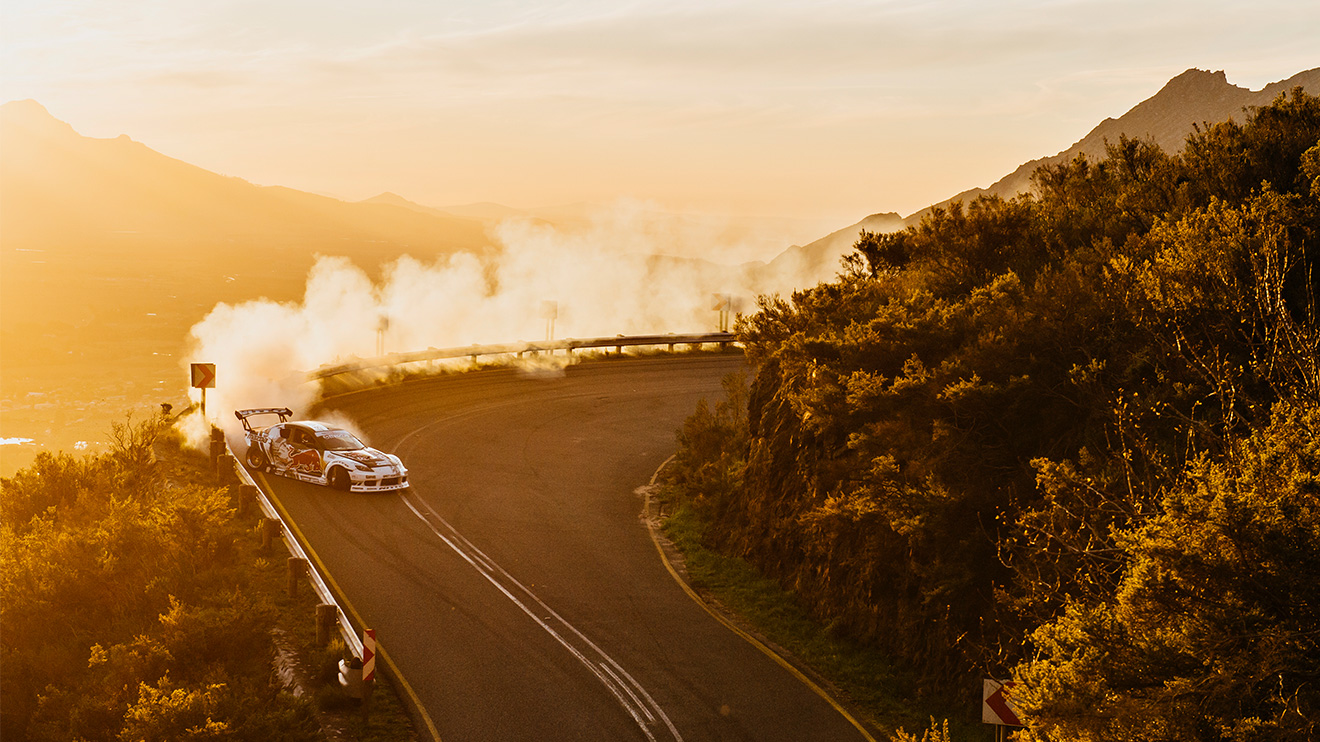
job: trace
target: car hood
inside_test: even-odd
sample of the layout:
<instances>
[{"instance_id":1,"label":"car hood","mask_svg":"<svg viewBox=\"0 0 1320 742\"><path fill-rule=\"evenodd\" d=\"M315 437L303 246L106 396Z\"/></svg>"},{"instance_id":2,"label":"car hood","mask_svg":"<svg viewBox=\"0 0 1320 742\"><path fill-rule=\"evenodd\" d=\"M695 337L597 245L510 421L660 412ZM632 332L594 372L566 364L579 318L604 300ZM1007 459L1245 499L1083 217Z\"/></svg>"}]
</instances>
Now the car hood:
<instances>
[{"instance_id":1,"label":"car hood","mask_svg":"<svg viewBox=\"0 0 1320 742\"><path fill-rule=\"evenodd\" d=\"M372 448L367 448L362 450L350 451L338 451L328 452L329 454L351 460L355 462L374 467L387 466L394 466L395 462L381 452Z\"/></svg>"}]
</instances>

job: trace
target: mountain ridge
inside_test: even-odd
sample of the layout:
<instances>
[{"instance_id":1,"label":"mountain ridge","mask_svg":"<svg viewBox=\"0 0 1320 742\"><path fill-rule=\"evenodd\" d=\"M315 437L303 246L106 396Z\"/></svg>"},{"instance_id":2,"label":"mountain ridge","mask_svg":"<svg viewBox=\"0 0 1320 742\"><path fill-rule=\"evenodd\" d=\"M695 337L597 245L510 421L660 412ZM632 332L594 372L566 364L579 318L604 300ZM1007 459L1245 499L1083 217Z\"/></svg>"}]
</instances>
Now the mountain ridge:
<instances>
[{"instance_id":1,"label":"mountain ridge","mask_svg":"<svg viewBox=\"0 0 1320 742\"><path fill-rule=\"evenodd\" d=\"M1117 118L1106 118L1066 150L1026 162L988 187L969 189L897 220L877 220L875 214L802 247L791 247L784 255L816 267L818 275L826 265L837 265L839 259L848 254L862 231L889 232L916 225L935 208L947 208L954 202L966 203L982 195L996 195L1007 199L1029 191L1032 172L1043 165L1060 163L1082 155L1095 159L1105 156L1106 142L1117 142L1121 136L1151 140L1167 151L1178 153L1196 127L1232 119L1242 122L1247 108L1268 104L1278 95L1299 86L1312 95L1320 95L1320 68L1305 70L1286 79L1268 84L1256 91L1229 83L1225 72L1190 68L1171 79L1152 96L1140 102Z\"/></svg>"},{"instance_id":2,"label":"mountain ridge","mask_svg":"<svg viewBox=\"0 0 1320 742\"><path fill-rule=\"evenodd\" d=\"M6 143L6 156L0 163L0 234L7 245L30 245L58 251L61 244L110 243L122 259L156 259L177 250L179 243L222 245L224 256L236 260L281 256L287 269L306 267L315 251L342 255L372 266L406 253L419 257L462 251L483 253L496 248L490 229L509 218L579 229L590 223L583 204L522 210L487 202L439 208L421 205L389 191L355 203L278 186L258 186L240 178L217 174L159 153L125 135L109 139L86 138L31 99L0 104L0 139ZM1103 157L1106 142L1125 136L1150 140L1168 150L1178 151L1195 127L1236 117L1296 86L1320 95L1320 68L1304 71L1255 91L1229 83L1225 72L1191 68L1169 80L1161 89L1117 118L1106 118L1065 151L1029 161L986 188L970 189L906 217L879 212L806 244L789 246L763 266L778 271L796 268L806 282L829 279L862 231L892 232L917 223L932 209L990 194L1008 198L1029 190L1031 173L1039 167L1079 156Z\"/></svg>"},{"instance_id":3,"label":"mountain ridge","mask_svg":"<svg viewBox=\"0 0 1320 742\"><path fill-rule=\"evenodd\" d=\"M1056 154L1029 161L986 188L972 188L905 217L905 226L916 224L934 208L946 208L955 201L968 202L981 195L997 195L1006 199L1029 191L1031 174L1042 165L1057 164L1082 155L1095 159L1105 156L1106 142L1117 142L1121 136L1151 140L1170 153L1181 152L1187 138L1197 127L1232 119L1240 123L1245 119L1246 109L1266 105L1279 95L1299 86L1311 95L1320 95L1320 67L1302 71L1286 79L1268 84L1256 91L1229 83L1225 72L1191 68L1169 80L1155 95L1142 101L1118 118L1107 118L1067 149Z\"/></svg>"},{"instance_id":4,"label":"mountain ridge","mask_svg":"<svg viewBox=\"0 0 1320 742\"><path fill-rule=\"evenodd\" d=\"M0 104L0 138L7 152L0 164L0 227L7 243L32 244L97 241L124 234L139 234L157 240L195 239L204 233L207 241L274 244L353 245L355 253L370 252L369 244L390 243L441 252L490 249L491 243L481 222L451 215L426 214L389 204L356 204L280 186L260 186L237 177L222 175L165 155L125 135L108 139L85 137L35 101L27 100Z\"/></svg>"}]
</instances>

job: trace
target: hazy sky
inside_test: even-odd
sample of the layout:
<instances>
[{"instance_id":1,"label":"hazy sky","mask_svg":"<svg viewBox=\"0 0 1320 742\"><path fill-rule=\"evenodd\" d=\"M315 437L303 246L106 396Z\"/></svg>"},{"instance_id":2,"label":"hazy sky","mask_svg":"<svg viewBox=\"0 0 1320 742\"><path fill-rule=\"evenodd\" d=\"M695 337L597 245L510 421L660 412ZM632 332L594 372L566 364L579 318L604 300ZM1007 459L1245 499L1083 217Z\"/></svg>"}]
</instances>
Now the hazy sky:
<instances>
[{"instance_id":1,"label":"hazy sky","mask_svg":"<svg viewBox=\"0 0 1320 742\"><path fill-rule=\"evenodd\" d=\"M127 135L173 157L261 184L284 185L354 200L389 190L433 207L490 200L521 208L632 197L675 208L820 218L843 226L878 210L907 214L973 186L985 186L1031 159L1064 150L1107 116L1119 116L1188 67L1226 71L1229 82L1254 89L1320 64L1320 3L1313 0L1151 0L727 2L716 0L513 2L506 0L206 0L3 0L0 21L0 100L34 98L86 136Z\"/></svg>"}]
</instances>

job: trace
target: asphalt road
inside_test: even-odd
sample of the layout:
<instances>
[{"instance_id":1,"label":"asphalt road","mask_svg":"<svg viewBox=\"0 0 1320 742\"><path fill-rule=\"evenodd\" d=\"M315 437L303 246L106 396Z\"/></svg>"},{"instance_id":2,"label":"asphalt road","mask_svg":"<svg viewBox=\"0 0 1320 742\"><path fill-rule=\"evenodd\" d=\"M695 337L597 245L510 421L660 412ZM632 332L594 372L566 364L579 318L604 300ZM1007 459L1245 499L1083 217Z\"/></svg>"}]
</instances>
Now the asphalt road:
<instances>
[{"instance_id":1,"label":"asphalt road","mask_svg":"<svg viewBox=\"0 0 1320 742\"><path fill-rule=\"evenodd\" d=\"M410 469L411 489L401 494L349 494L270 476L266 479L358 614L367 622L446 742L486 740L856 740L865 738L837 709L771 658L711 617L669 575L641 518L642 498L636 491L675 449L674 432L702 396L719 399L721 378L743 364L737 355L583 362L561 375L531 376L503 369L428 380L335 398L330 405L351 418L373 446L399 454Z\"/></svg>"}]
</instances>

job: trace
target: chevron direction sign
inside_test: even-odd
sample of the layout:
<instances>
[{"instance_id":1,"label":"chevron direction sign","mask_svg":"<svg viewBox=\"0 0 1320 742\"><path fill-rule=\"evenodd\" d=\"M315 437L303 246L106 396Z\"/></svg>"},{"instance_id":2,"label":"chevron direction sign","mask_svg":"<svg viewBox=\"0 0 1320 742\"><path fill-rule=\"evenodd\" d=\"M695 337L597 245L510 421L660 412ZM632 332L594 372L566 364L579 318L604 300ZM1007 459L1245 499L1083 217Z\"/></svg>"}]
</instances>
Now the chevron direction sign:
<instances>
[{"instance_id":1,"label":"chevron direction sign","mask_svg":"<svg viewBox=\"0 0 1320 742\"><path fill-rule=\"evenodd\" d=\"M206 389L215 387L215 379L216 367L214 363L191 363L191 386L194 388Z\"/></svg>"},{"instance_id":2,"label":"chevron direction sign","mask_svg":"<svg viewBox=\"0 0 1320 742\"><path fill-rule=\"evenodd\" d=\"M362 654L362 679L363 683L371 683L374 679L376 651L376 633L375 629L365 629L363 634L362 643L363 647Z\"/></svg>"},{"instance_id":3,"label":"chevron direction sign","mask_svg":"<svg viewBox=\"0 0 1320 742\"><path fill-rule=\"evenodd\" d=\"M1011 696L1012 689L1016 684L1011 681L1003 681L983 679L983 723L1009 726L1023 726L1012 703Z\"/></svg>"}]
</instances>

